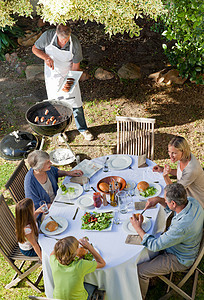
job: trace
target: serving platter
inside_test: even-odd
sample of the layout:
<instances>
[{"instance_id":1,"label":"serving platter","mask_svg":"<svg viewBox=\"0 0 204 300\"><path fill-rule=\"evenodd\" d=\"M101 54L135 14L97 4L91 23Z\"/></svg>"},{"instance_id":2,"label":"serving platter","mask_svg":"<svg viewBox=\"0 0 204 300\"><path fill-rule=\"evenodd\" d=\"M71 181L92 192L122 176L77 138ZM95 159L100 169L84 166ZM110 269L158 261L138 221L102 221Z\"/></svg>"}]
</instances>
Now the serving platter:
<instances>
[{"instance_id":1,"label":"serving platter","mask_svg":"<svg viewBox=\"0 0 204 300\"><path fill-rule=\"evenodd\" d=\"M147 197L142 197L144 196L140 195L140 192L136 187L135 192L135 196L136 196L141 200L146 200L153 197L159 196L162 190L162 186L161 188L160 184L154 183L149 183L150 188L151 187L155 187L157 190L155 194Z\"/></svg>"},{"instance_id":2,"label":"serving platter","mask_svg":"<svg viewBox=\"0 0 204 300\"><path fill-rule=\"evenodd\" d=\"M63 228L59 227L56 230L51 232L45 229L46 226L48 222L52 221L49 217L43 220L42 225L41 223L40 229L43 233L49 236L57 235L63 232L67 229L68 225L68 220L63 217L59 216L55 216L54 218L62 227Z\"/></svg>"},{"instance_id":3,"label":"serving platter","mask_svg":"<svg viewBox=\"0 0 204 300\"><path fill-rule=\"evenodd\" d=\"M109 227L106 228L102 230L90 229L86 229L82 228L80 229L88 232L108 232L112 230L114 219L115 213L113 212L108 212L102 211L104 212L88 211L86 209L86 213L92 213L90 214L95 213L111 213L113 217L109 220L111 221Z\"/></svg>"},{"instance_id":4,"label":"serving platter","mask_svg":"<svg viewBox=\"0 0 204 300\"><path fill-rule=\"evenodd\" d=\"M132 158L128 155L115 155L111 156L107 162L110 169L115 170L122 170L128 168L132 163Z\"/></svg>"},{"instance_id":5,"label":"serving platter","mask_svg":"<svg viewBox=\"0 0 204 300\"><path fill-rule=\"evenodd\" d=\"M138 234L132 225L130 221L130 219L128 219L124 221L122 226L123 230L129 234L133 234L138 235ZM150 229L152 224L151 219L148 218L144 216L144 220L142 224L142 229L146 232L148 232Z\"/></svg>"},{"instance_id":6,"label":"serving platter","mask_svg":"<svg viewBox=\"0 0 204 300\"><path fill-rule=\"evenodd\" d=\"M61 91L65 84L67 80L67 78L69 78L70 77L74 79L74 82L69 91L70 92L65 93L67 94L71 93L78 82L80 78L83 73L83 71L69 71L65 77L61 79L63 80L62 81L60 85L59 84L58 92Z\"/></svg>"}]
</instances>

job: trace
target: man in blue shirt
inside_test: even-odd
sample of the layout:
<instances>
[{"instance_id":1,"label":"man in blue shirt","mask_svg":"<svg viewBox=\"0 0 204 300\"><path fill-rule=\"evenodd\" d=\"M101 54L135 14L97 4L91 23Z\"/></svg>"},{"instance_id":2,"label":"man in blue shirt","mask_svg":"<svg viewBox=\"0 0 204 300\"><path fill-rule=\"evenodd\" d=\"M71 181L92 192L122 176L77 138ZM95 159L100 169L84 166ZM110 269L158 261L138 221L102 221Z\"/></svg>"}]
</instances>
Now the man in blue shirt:
<instances>
[{"instance_id":1,"label":"man in blue shirt","mask_svg":"<svg viewBox=\"0 0 204 300\"><path fill-rule=\"evenodd\" d=\"M142 219L140 215L139 220L137 220L134 215L130 219L133 226L142 239L142 245L146 246L148 249L154 252L165 250L150 261L138 265L138 273L142 296L145 299L149 283L149 278L161 275L169 274L171 271L175 272L187 270L193 263L197 256L203 232L203 209L197 200L191 197L187 198L186 191L182 184L176 183L165 186L165 193L164 198L158 197L154 197L148 200L145 209L149 208L158 203L165 207L166 212L174 211L174 216L170 226L167 231L157 238L149 234L146 234L142 228Z\"/></svg>"}]
</instances>

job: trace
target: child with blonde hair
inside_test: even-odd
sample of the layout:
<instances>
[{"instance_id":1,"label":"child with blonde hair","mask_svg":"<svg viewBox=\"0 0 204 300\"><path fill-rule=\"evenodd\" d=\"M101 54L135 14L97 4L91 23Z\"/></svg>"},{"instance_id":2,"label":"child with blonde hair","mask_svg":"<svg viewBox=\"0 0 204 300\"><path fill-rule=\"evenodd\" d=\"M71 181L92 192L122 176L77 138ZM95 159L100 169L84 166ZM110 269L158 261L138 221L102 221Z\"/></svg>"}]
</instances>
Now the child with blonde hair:
<instances>
[{"instance_id":1,"label":"child with blonde hair","mask_svg":"<svg viewBox=\"0 0 204 300\"><path fill-rule=\"evenodd\" d=\"M54 250L51 254L50 259L50 263L52 271L54 282L54 290L53 297L59 299L68 300L72 300L76 299L85 300L90 299L91 296L96 288L97 287L90 284L84 283L84 278L86 274L93 272L98 268L103 268L106 263L97 251L93 247L86 238L83 238L78 241L75 237L69 236L58 241L55 245ZM79 247L80 244L91 253L95 259L94 261L90 261L82 259L80 260L74 260L80 248Z\"/></svg>"}]
</instances>

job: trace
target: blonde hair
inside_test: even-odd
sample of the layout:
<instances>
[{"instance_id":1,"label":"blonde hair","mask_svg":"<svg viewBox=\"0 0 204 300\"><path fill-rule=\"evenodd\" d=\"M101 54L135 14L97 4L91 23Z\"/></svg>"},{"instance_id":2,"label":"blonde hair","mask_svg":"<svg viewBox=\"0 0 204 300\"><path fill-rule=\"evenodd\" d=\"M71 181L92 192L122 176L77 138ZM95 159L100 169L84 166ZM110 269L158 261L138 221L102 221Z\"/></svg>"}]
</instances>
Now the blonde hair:
<instances>
[{"instance_id":1,"label":"blonde hair","mask_svg":"<svg viewBox=\"0 0 204 300\"><path fill-rule=\"evenodd\" d=\"M33 208L34 206L33 201L29 198L24 198L16 204L15 210L16 218L16 231L17 241L21 243L23 243L26 241L24 229L27 225L30 225L31 230L33 231L36 237L38 237L38 230L34 216L33 212Z\"/></svg>"},{"instance_id":2,"label":"blonde hair","mask_svg":"<svg viewBox=\"0 0 204 300\"><path fill-rule=\"evenodd\" d=\"M177 136L173 138L172 139L169 143L169 146L173 146L177 149L181 151L183 153L183 157L181 157L187 160L190 160L191 154L190 148L187 142L184 137L178 136Z\"/></svg>"},{"instance_id":3,"label":"blonde hair","mask_svg":"<svg viewBox=\"0 0 204 300\"><path fill-rule=\"evenodd\" d=\"M28 162L30 166L31 167L35 170L39 170L42 169L45 162L50 159L50 157L48 153L44 151L40 150L34 150L33 152L29 153L28 158Z\"/></svg>"},{"instance_id":4,"label":"blonde hair","mask_svg":"<svg viewBox=\"0 0 204 300\"><path fill-rule=\"evenodd\" d=\"M78 240L74 237L73 236L69 236L60 240L55 244L54 251L55 256L59 262L63 265L69 265L74 259L76 255L76 252L78 248L79 244Z\"/></svg>"}]
</instances>

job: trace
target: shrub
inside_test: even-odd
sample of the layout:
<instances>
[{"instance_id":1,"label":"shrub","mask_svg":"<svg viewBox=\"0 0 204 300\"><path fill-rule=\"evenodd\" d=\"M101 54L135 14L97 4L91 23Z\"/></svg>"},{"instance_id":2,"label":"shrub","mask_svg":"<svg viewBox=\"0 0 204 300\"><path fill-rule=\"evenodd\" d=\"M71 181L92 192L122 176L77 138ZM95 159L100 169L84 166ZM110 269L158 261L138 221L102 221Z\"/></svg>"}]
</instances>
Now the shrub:
<instances>
[{"instance_id":1,"label":"shrub","mask_svg":"<svg viewBox=\"0 0 204 300\"><path fill-rule=\"evenodd\" d=\"M163 47L171 65L178 69L182 77L189 77L190 81L194 81L198 84L204 83L203 77L204 69L204 4L203 0L172 0L167 2L166 6L168 10L168 13L162 17L163 24L167 29L161 34L168 40L173 40L177 41L170 47L163 43Z\"/></svg>"}]
</instances>

